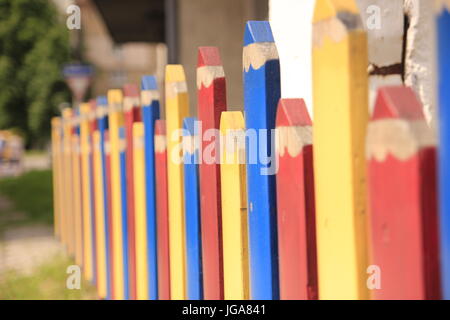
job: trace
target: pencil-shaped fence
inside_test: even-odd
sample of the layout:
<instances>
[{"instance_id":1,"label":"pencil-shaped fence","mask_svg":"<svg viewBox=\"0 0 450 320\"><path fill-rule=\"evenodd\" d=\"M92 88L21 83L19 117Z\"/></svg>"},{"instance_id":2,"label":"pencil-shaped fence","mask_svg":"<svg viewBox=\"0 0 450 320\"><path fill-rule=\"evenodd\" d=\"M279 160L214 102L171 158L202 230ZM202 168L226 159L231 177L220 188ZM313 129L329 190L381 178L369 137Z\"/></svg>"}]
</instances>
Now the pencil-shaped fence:
<instances>
[{"instance_id":1,"label":"pencil-shaped fence","mask_svg":"<svg viewBox=\"0 0 450 320\"><path fill-rule=\"evenodd\" d=\"M402 86L379 88L370 122L368 100L368 43L355 0L317 0L312 26L313 100L313 121L302 98L280 99L280 67L276 44L268 21L250 21L245 25L243 55L244 112L226 112L226 77L217 47L200 47L198 53L196 92L198 97L197 118L189 114L187 83L182 65L167 65L165 77L165 94L160 96L155 76L143 76L139 90L135 84L108 91L108 97L63 111L61 117L52 119L52 136L55 234L82 268L84 276L96 285L100 299L435 299L450 297L450 232L448 196L448 170L450 66L448 58L450 22L448 1L437 1L437 53L440 139L424 119L423 107L412 89ZM160 100L164 101L166 120L160 120Z\"/></svg>"}]
</instances>

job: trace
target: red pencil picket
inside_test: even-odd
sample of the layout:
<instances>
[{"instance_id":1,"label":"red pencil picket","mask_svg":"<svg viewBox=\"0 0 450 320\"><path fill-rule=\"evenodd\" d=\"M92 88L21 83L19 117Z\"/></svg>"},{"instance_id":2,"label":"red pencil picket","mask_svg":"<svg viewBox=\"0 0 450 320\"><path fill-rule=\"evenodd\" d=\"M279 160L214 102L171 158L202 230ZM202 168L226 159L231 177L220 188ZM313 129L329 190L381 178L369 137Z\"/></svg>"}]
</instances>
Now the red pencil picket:
<instances>
[{"instance_id":1,"label":"red pencil picket","mask_svg":"<svg viewBox=\"0 0 450 320\"><path fill-rule=\"evenodd\" d=\"M198 51L197 79L198 99L198 119L201 123L200 137L204 137L201 141L201 158L199 167L200 179L201 219L202 247L204 294L204 299L223 299L223 266L222 243L221 208L221 189L219 158L220 160L220 134L219 130L221 113L226 110L226 85L224 72L218 49L217 47L200 47ZM208 137L203 135L208 132Z\"/></svg>"},{"instance_id":2,"label":"red pencil picket","mask_svg":"<svg viewBox=\"0 0 450 320\"><path fill-rule=\"evenodd\" d=\"M166 128L165 120L156 120L155 125L155 168L156 178L157 218L157 247L158 277L158 300L170 300L170 280L169 247L168 204L168 199L167 156Z\"/></svg>"},{"instance_id":3,"label":"red pencil picket","mask_svg":"<svg viewBox=\"0 0 450 320\"><path fill-rule=\"evenodd\" d=\"M131 301L136 299L136 265L135 242L135 233L134 188L133 165L133 124L141 120L140 100L139 102L140 93L139 89L136 85L128 84L123 87L124 98L123 103L124 112L127 148L126 149L126 165L127 197L128 246L129 280L129 292Z\"/></svg>"},{"instance_id":4,"label":"red pencil picket","mask_svg":"<svg viewBox=\"0 0 450 320\"><path fill-rule=\"evenodd\" d=\"M278 106L276 122L276 146L278 170L277 175L278 240L279 256L280 288L280 298L289 300L296 299L307 300L318 299L315 217L312 137L312 123L303 99L281 99Z\"/></svg>"},{"instance_id":5,"label":"red pencil picket","mask_svg":"<svg viewBox=\"0 0 450 320\"><path fill-rule=\"evenodd\" d=\"M372 299L436 299L440 297L439 288L438 243L436 197L436 152L434 132L429 128L425 120L420 102L410 88L400 86L381 88L378 93L374 113L368 128L367 143L367 151L369 202L369 215L371 230L371 277L368 282L370 289L378 289L372 291Z\"/></svg>"}]
</instances>

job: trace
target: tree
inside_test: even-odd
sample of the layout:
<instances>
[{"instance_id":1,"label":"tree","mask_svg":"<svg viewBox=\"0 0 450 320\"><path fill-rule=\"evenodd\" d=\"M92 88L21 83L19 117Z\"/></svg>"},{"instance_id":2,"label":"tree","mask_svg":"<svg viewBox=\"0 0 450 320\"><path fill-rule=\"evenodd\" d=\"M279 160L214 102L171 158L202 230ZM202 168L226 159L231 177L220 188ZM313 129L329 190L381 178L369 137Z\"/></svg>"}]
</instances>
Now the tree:
<instances>
[{"instance_id":1,"label":"tree","mask_svg":"<svg viewBox=\"0 0 450 320\"><path fill-rule=\"evenodd\" d=\"M58 111L58 105L63 102L70 101L70 94L64 82L61 72L63 64L69 60L69 40L68 31L63 20L58 14L53 4L48 0L0 0L0 129L11 128L18 130L24 135L28 146L42 146L48 139L50 131L50 120Z\"/></svg>"}]
</instances>

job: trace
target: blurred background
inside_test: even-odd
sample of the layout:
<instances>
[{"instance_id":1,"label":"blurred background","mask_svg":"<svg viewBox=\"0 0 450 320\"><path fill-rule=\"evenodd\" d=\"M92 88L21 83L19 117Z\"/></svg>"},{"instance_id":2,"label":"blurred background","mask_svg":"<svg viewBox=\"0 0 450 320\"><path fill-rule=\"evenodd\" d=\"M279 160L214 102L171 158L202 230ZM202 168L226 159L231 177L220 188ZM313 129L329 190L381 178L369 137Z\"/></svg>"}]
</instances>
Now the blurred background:
<instances>
[{"instance_id":1,"label":"blurred background","mask_svg":"<svg viewBox=\"0 0 450 320\"><path fill-rule=\"evenodd\" d=\"M10 0L0 0L0 299L96 299L95 289L88 283L83 283L80 290L66 290L66 268L73 263L53 238L52 183L49 148L50 120L64 108L106 93L108 88L120 88L126 83L138 83L143 74L156 74L163 92L164 67L168 63L182 63L185 69L190 97L191 114L196 115L196 90L195 83L198 46L219 46L227 78L228 104L231 110L242 109L242 34L246 20L266 20L268 16L268 0ZM82 76L66 73L67 66L89 66L89 74ZM68 28L74 17L73 4L80 9L81 28Z\"/></svg>"}]
</instances>

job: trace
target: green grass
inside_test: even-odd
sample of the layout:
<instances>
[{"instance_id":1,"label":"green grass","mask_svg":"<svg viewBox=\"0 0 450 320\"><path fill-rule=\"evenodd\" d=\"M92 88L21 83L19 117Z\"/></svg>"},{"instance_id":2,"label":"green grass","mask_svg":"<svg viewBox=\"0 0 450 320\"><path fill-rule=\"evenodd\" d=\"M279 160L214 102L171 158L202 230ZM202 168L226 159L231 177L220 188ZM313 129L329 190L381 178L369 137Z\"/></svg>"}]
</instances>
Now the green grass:
<instances>
[{"instance_id":1,"label":"green grass","mask_svg":"<svg viewBox=\"0 0 450 320\"><path fill-rule=\"evenodd\" d=\"M73 264L73 261L63 257L56 257L52 261L37 268L35 272L29 276L20 275L14 272L10 272L0 278L0 300L73 300L96 299L96 295L95 288L90 284L85 281L82 281L80 290L71 290L66 288L66 282L69 275L66 272L68 266Z\"/></svg>"},{"instance_id":2,"label":"green grass","mask_svg":"<svg viewBox=\"0 0 450 320\"><path fill-rule=\"evenodd\" d=\"M32 171L24 174L18 177L6 178L0 179L0 194L11 200L14 212L19 212L26 215L15 223L24 224L44 224L51 225L53 222L53 205L52 182L52 173L49 169L42 171Z\"/></svg>"}]
</instances>

